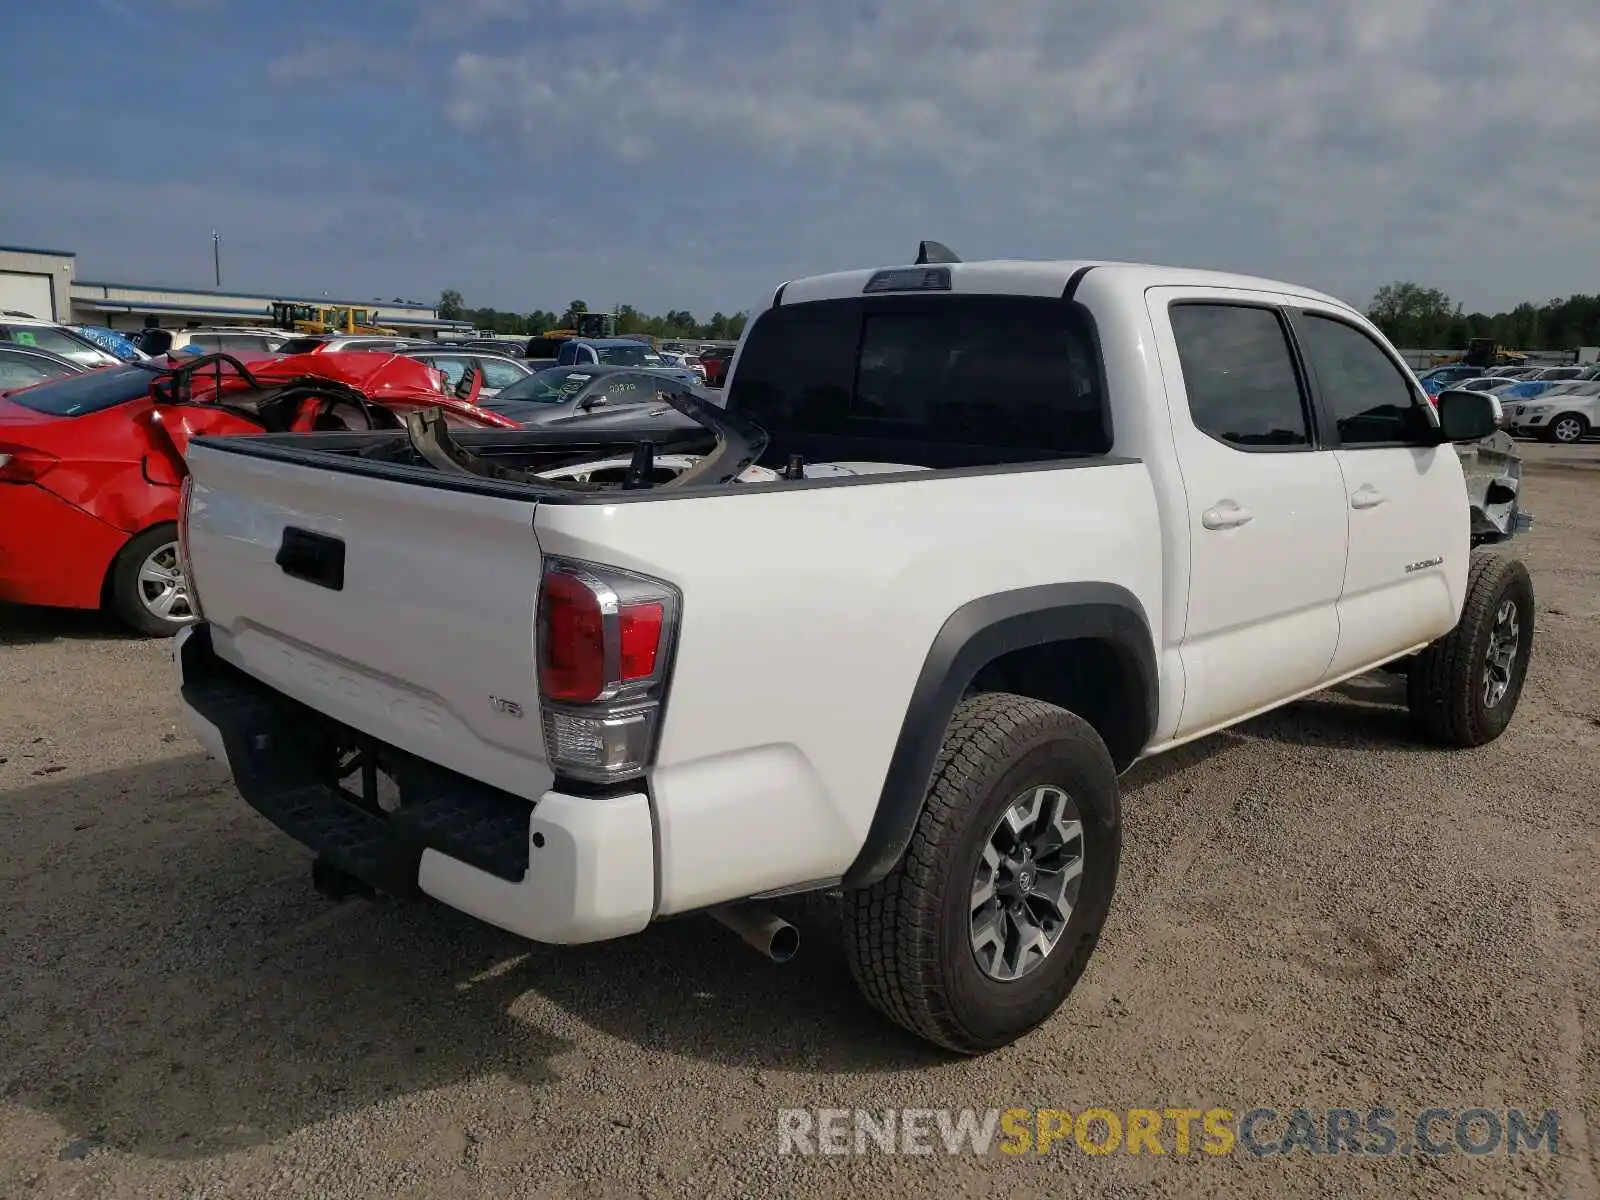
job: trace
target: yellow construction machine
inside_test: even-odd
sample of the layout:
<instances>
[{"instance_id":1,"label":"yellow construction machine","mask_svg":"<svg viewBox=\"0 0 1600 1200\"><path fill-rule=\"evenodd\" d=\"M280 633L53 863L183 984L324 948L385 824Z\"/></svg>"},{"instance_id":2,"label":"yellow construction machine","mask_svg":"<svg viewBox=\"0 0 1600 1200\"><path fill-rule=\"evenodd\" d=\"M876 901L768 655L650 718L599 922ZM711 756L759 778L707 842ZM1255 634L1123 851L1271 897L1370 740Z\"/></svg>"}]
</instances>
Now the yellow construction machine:
<instances>
[{"instance_id":1,"label":"yellow construction machine","mask_svg":"<svg viewBox=\"0 0 1600 1200\"><path fill-rule=\"evenodd\" d=\"M286 331L307 334L350 334L395 335L397 330L376 324L376 312L363 307L328 305L274 301L271 306L275 326Z\"/></svg>"}]
</instances>

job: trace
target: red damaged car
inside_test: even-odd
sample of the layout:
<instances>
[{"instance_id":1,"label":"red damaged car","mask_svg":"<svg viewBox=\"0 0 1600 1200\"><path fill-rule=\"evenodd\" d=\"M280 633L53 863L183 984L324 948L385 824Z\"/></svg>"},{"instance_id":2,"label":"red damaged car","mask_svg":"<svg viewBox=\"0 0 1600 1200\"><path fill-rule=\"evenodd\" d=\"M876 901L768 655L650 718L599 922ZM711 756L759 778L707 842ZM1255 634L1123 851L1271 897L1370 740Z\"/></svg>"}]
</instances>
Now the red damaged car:
<instances>
[{"instance_id":1,"label":"red damaged car","mask_svg":"<svg viewBox=\"0 0 1600 1200\"><path fill-rule=\"evenodd\" d=\"M129 626L151 636L169 636L193 618L177 556L175 524L184 472L183 453L191 436L331 429L403 428L406 412L441 408L449 425L517 428L516 422L475 405L474 387L465 396L445 393L442 375L415 360L371 353L322 353L253 361L215 354L184 362L127 364L0 394L0 602L73 608L109 608Z\"/></svg>"}]
</instances>

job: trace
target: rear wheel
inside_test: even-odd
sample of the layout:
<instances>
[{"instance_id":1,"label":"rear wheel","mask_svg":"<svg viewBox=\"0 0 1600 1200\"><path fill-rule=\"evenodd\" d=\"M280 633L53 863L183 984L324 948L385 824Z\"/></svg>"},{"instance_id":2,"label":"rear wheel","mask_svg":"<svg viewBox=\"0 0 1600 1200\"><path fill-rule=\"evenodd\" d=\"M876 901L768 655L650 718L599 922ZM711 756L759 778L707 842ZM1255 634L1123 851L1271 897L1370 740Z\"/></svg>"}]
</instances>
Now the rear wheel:
<instances>
[{"instance_id":1,"label":"rear wheel","mask_svg":"<svg viewBox=\"0 0 1600 1200\"><path fill-rule=\"evenodd\" d=\"M1558 416L1552 420L1546 428L1545 439L1554 442L1565 444L1579 443L1588 432L1588 422L1581 414L1567 413Z\"/></svg>"},{"instance_id":2,"label":"rear wheel","mask_svg":"<svg viewBox=\"0 0 1600 1200\"><path fill-rule=\"evenodd\" d=\"M1452 746L1469 747L1483 745L1500 736L1510 722L1519 701L1531 655L1535 610L1531 579L1522 561L1486 550L1473 553L1464 607L1456 628L1418 654L1408 677L1408 704L1416 724L1432 739Z\"/></svg>"},{"instance_id":3,"label":"rear wheel","mask_svg":"<svg viewBox=\"0 0 1600 1200\"><path fill-rule=\"evenodd\" d=\"M949 1049L972 1055L1007 1045L1042 1022L1060 1007L1081 975L1106 919L1117 875L1121 834L1120 796L1113 762L1095 730L1075 714L1031 698L994 692L963 700L949 724L922 815L902 861L879 883L845 894L845 939L853 975L868 1000L907 1030Z\"/></svg>"},{"instance_id":4,"label":"rear wheel","mask_svg":"<svg viewBox=\"0 0 1600 1200\"><path fill-rule=\"evenodd\" d=\"M138 632L155 637L172 636L195 619L186 583L178 562L176 524L166 523L145 531L130 540L119 554L112 568L108 587L110 608L123 622Z\"/></svg>"}]
</instances>

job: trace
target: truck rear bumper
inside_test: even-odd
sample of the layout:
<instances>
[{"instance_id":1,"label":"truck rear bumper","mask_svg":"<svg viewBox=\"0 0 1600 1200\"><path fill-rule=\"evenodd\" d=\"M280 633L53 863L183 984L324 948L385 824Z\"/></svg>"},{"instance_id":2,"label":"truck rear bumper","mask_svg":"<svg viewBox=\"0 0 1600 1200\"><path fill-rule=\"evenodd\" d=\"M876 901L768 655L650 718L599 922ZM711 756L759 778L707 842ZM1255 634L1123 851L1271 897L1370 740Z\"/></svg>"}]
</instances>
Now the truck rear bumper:
<instances>
[{"instance_id":1,"label":"truck rear bumper","mask_svg":"<svg viewBox=\"0 0 1600 1200\"><path fill-rule=\"evenodd\" d=\"M184 722L207 752L228 763L241 794L252 807L335 867L378 889L398 895L427 895L496 926L540 942L579 943L622 936L644 929L656 911L655 833L649 798L642 792L602 797L574 796L550 790L534 803L428 763L350 731L217 658L205 624L182 629L173 649ZM358 792L337 776L333 763L354 758ZM378 773L393 783L396 802L385 801L376 785Z\"/></svg>"}]
</instances>

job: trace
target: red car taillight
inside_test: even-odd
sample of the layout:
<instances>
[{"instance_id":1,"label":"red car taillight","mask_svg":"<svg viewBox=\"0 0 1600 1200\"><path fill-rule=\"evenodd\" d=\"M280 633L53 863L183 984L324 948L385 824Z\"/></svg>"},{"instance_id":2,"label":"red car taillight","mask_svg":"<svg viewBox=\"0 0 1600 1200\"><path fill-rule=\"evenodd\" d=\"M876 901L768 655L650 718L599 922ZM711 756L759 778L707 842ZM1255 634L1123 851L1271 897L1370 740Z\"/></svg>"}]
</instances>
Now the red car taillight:
<instances>
[{"instance_id":1,"label":"red car taillight","mask_svg":"<svg viewBox=\"0 0 1600 1200\"><path fill-rule=\"evenodd\" d=\"M183 576L191 610L197 619L204 619L200 603L197 584L190 553L190 520L192 504L193 476L185 473L181 486L177 517L177 553L179 569Z\"/></svg>"},{"instance_id":2,"label":"red car taillight","mask_svg":"<svg viewBox=\"0 0 1600 1200\"><path fill-rule=\"evenodd\" d=\"M546 752L553 770L589 782L613 782L640 775L651 761L681 603L677 591L663 582L598 565L551 559L546 561L538 604L537 659Z\"/></svg>"},{"instance_id":3,"label":"red car taillight","mask_svg":"<svg viewBox=\"0 0 1600 1200\"><path fill-rule=\"evenodd\" d=\"M30 448L0 443L0 483L23 484L33 483L52 469L60 461L57 457L48 453Z\"/></svg>"}]
</instances>

